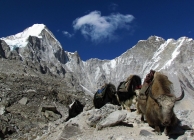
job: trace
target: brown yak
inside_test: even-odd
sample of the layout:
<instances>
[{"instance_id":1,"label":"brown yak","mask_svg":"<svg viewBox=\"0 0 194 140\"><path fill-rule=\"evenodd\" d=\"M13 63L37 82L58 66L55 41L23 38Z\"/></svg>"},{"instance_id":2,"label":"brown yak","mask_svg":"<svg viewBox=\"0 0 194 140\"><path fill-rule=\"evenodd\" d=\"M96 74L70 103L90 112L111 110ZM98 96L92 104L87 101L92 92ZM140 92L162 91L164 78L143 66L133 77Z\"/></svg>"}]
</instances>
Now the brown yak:
<instances>
[{"instance_id":1,"label":"brown yak","mask_svg":"<svg viewBox=\"0 0 194 140\"><path fill-rule=\"evenodd\" d=\"M141 90L136 90L137 98L137 104L136 102L137 109L137 113L140 114L141 114L141 121L145 122L144 116L146 111L146 104L147 100L148 90L150 87L152 83L154 76L155 71L154 70L150 70L150 73L147 74L144 80Z\"/></svg>"},{"instance_id":2,"label":"brown yak","mask_svg":"<svg viewBox=\"0 0 194 140\"><path fill-rule=\"evenodd\" d=\"M160 72L155 72L154 77L152 84L149 88L148 91L148 95L146 101L139 102L139 107L140 111L143 111L141 113L145 114L146 119L149 125L155 128L156 133L160 135L161 135L161 127L165 127L165 134L168 135L172 127L176 124L178 120L173 110L174 106L176 101L180 101L184 96L184 92L182 88L182 93L180 97L178 98L174 97L176 96L172 94L172 82L168 80L168 77L163 74L159 73Z\"/></svg>"}]
</instances>

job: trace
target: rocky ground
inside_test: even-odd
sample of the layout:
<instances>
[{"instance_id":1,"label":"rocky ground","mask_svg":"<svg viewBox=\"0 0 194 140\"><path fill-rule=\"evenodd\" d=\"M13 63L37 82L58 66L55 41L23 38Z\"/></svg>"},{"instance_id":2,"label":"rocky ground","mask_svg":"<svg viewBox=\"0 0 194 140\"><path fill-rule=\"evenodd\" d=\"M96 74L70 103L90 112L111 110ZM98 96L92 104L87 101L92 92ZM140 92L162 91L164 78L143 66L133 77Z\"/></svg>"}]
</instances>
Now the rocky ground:
<instances>
[{"instance_id":1,"label":"rocky ground","mask_svg":"<svg viewBox=\"0 0 194 140\"><path fill-rule=\"evenodd\" d=\"M162 135L157 135L151 127L146 123L141 122L140 117L136 112L129 112L125 110L121 110L121 108L110 104L106 104L105 106L100 109L93 109L86 111L86 110L75 118L73 118L67 122L63 122L62 124L55 122L59 125L57 127L53 128L46 134L40 137L35 140L54 140L52 139L59 140L157 140L173 139L184 140L194 140L194 123L193 119L194 115L194 110L187 110L181 111L179 110L175 111L176 115L180 119L180 123L171 131L170 136L166 136L163 132Z\"/></svg>"},{"instance_id":2,"label":"rocky ground","mask_svg":"<svg viewBox=\"0 0 194 140\"><path fill-rule=\"evenodd\" d=\"M29 139L34 139L38 136L42 136L49 127L49 123L53 122L57 120L64 119L68 116L68 110L67 106L72 103L74 99L78 99L83 105L91 104L92 100L90 96L84 94L79 88L76 82L72 80L72 75L67 73L65 78L61 78L53 75L47 74L44 75L37 70L29 67L27 67L20 62L12 60L8 60L4 59L0 64L0 138L5 139L16 139L20 140Z\"/></svg>"}]
</instances>

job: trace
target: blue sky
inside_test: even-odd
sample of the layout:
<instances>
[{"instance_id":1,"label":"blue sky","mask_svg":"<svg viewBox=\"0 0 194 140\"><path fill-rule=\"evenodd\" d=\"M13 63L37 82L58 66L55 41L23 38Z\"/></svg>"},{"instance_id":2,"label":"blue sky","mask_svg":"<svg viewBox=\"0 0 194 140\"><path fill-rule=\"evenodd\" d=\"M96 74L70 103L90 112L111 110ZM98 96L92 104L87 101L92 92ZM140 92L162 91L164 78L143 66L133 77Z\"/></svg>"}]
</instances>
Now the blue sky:
<instances>
[{"instance_id":1,"label":"blue sky","mask_svg":"<svg viewBox=\"0 0 194 140\"><path fill-rule=\"evenodd\" d=\"M176 39L185 36L190 38L194 38L194 0L0 0L0 15L1 19L0 24L0 37L4 37L18 33L31 26L34 24L45 24L51 31L62 45L64 50L70 52L78 51L79 54L82 60L87 60L91 58L107 59L111 60L117 57L135 45L140 40L147 40L151 35L155 35L167 39L171 38Z\"/></svg>"}]
</instances>

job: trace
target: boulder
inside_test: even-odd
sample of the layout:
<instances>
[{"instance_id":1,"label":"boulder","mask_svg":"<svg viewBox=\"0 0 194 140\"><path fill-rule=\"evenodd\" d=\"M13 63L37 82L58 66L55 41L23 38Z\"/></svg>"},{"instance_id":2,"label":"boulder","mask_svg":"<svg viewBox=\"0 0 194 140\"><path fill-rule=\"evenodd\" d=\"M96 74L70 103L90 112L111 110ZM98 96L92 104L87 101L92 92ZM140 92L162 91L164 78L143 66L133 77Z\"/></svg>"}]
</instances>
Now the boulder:
<instances>
[{"instance_id":1,"label":"boulder","mask_svg":"<svg viewBox=\"0 0 194 140\"><path fill-rule=\"evenodd\" d=\"M24 97L18 101L19 103L23 105L27 104L28 100L28 98L26 97Z\"/></svg>"},{"instance_id":2,"label":"boulder","mask_svg":"<svg viewBox=\"0 0 194 140\"><path fill-rule=\"evenodd\" d=\"M0 115L3 115L5 112L5 106L4 105L0 105Z\"/></svg>"},{"instance_id":3,"label":"boulder","mask_svg":"<svg viewBox=\"0 0 194 140\"><path fill-rule=\"evenodd\" d=\"M97 124L97 130L99 130L105 127L113 126L123 121L124 121L125 117L126 119L127 113L125 111L121 110L117 110L117 111L111 113L111 115L110 113L108 117L101 121Z\"/></svg>"},{"instance_id":4,"label":"boulder","mask_svg":"<svg viewBox=\"0 0 194 140\"><path fill-rule=\"evenodd\" d=\"M102 108L98 109L93 109L89 111L89 114L87 119L86 122L89 126L96 127L97 123L99 123L99 121L105 118L111 113L119 109L121 109L121 107L116 105L110 104L105 104Z\"/></svg>"}]
</instances>

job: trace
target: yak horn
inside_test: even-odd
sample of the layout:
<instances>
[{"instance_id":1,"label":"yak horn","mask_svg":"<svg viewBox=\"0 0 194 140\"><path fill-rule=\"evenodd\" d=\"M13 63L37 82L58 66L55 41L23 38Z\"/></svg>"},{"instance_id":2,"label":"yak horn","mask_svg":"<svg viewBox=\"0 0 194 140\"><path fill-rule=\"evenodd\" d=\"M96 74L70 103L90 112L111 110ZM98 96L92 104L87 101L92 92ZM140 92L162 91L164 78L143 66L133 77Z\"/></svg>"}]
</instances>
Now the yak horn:
<instances>
[{"instance_id":1,"label":"yak horn","mask_svg":"<svg viewBox=\"0 0 194 140\"><path fill-rule=\"evenodd\" d=\"M181 85L181 87L182 93L180 97L176 98L176 101L179 101L183 99L184 97L184 91L182 87Z\"/></svg>"}]
</instances>

